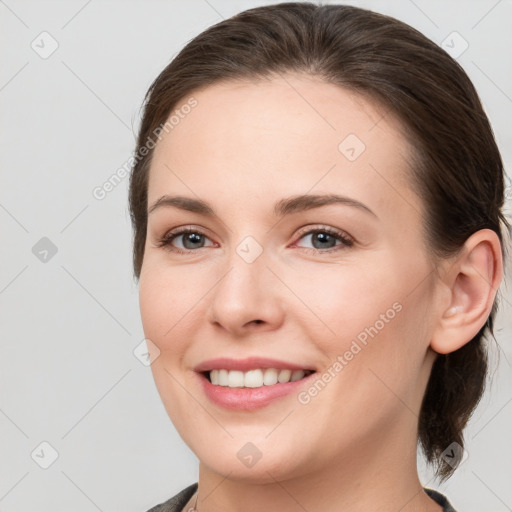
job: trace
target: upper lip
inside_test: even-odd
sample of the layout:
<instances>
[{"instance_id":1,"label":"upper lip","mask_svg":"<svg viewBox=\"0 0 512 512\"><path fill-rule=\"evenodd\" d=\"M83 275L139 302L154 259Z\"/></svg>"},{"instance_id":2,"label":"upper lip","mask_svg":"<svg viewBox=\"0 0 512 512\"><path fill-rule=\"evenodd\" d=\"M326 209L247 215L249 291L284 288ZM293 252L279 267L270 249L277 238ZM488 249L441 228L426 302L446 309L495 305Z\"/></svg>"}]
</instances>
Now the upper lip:
<instances>
[{"instance_id":1,"label":"upper lip","mask_svg":"<svg viewBox=\"0 0 512 512\"><path fill-rule=\"evenodd\" d=\"M250 357L243 359L235 359L224 357L204 361L197 365L194 369L197 372L203 372L215 369L220 369L246 371L257 369L273 368L278 369L303 370L315 370L307 365L302 365L285 361L263 357Z\"/></svg>"}]
</instances>

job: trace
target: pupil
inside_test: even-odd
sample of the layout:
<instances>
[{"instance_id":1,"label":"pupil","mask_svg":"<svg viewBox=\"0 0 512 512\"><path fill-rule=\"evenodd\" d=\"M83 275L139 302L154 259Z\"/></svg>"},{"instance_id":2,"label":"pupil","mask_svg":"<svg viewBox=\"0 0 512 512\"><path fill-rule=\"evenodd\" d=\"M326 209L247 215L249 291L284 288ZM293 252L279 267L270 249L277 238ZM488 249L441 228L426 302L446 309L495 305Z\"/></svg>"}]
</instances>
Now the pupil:
<instances>
[{"instance_id":1,"label":"pupil","mask_svg":"<svg viewBox=\"0 0 512 512\"><path fill-rule=\"evenodd\" d=\"M196 248L194 247L187 247L187 243L189 243L189 242L193 244L196 243L200 243L202 235L200 235L196 233L189 233L189 234L185 236L185 241L184 246L187 248Z\"/></svg>"},{"instance_id":2,"label":"pupil","mask_svg":"<svg viewBox=\"0 0 512 512\"><path fill-rule=\"evenodd\" d=\"M320 243L327 243L330 241L335 241L334 237L326 233L316 233L313 238L313 241L315 241L315 236L318 240L319 238ZM328 246L331 247L332 247L332 245Z\"/></svg>"}]
</instances>

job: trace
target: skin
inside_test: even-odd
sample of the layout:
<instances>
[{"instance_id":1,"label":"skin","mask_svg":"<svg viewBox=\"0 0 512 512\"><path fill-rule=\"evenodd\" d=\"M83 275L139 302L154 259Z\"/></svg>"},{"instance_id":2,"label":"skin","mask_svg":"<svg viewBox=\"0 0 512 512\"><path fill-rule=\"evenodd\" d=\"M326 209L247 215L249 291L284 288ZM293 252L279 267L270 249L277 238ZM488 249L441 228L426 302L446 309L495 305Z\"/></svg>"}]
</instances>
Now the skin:
<instances>
[{"instance_id":1,"label":"skin","mask_svg":"<svg viewBox=\"0 0 512 512\"><path fill-rule=\"evenodd\" d=\"M150 207L165 193L207 200L215 211L214 218L169 206L155 209L148 217L148 230L140 281L140 307L145 336L152 341L152 374L164 405L179 434L200 460L198 511L283 511L441 511L441 507L423 492L417 473L416 432L420 405L436 354L454 351L475 335L488 317L503 270L498 236L486 229L472 235L458 257L438 262L436 268L422 234L426 207L408 183L411 148L402 133L401 124L373 103L343 89L308 76L291 74L259 82L221 82L193 93L199 104L157 143L150 170L148 200ZM254 355L278 358L321 370L330 367L364 329L375 324L397 302L402 308L307 405L300 403L294 393L254 412L223 409L206 399L193 368L203 360L223 356L239 359ZM276 218L273 204L286 197L302 194L338 193L364 203L375 215L353 206L334 204ZM182 235L165 248L157 244L172 229L191 225L205 236L191 253L179 254L169 248L185 248ZM353 245L320 245L309 230L324 227L341 231L353 238ZM355 161L349 161L337 148L348 134L355 134L367 147ZM250 264L235 251L246 236L252 236L264 251ZM263 457L250 468L241 463L236 452L249 441L261 451Z\"/></svg>"}]
</instances>

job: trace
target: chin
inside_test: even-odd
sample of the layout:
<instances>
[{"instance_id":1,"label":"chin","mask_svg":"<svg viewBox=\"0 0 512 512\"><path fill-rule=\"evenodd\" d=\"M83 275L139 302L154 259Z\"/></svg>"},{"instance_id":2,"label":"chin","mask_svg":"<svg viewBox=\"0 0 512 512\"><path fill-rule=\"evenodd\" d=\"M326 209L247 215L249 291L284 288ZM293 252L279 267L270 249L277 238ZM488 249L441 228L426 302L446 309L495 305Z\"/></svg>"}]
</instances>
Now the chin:
<instances>
[{"instance_id":1,"label":"chin","mask_svg":"<svg viewBox=\"0 0 512 512\"><path fill-rule=\"evenodd\" d=\"M207 446L201 447L196 445L191 448L199 459L201 465L208 470L227 477L232 480L256 484L268 484L298 476L306 471L311 465L301 459L297 452L297 447L281 444L279 450L264 441L251 443L246 436L243 442L229 438L224 444L217 443L214 450Z\"/></svg>"},{"instance_id":2,"label":"chin","mask_svg":"<svg viewBox=\"0 0 512 512\"><path fill-rule=\"evenodd\" d=\"M292 476L294 472L292 468L284 467L282 463L278 461L269 463L269 461L265 462L261 459L252 467L245 467L237 460L230 459L223 462L217 459L213 461L211 466L208 461L199 460L201 464L210 471L226 477L233 481L250 483L259 485L270 484L280 481L286 480Z\"/></svg>"}]
</instances>

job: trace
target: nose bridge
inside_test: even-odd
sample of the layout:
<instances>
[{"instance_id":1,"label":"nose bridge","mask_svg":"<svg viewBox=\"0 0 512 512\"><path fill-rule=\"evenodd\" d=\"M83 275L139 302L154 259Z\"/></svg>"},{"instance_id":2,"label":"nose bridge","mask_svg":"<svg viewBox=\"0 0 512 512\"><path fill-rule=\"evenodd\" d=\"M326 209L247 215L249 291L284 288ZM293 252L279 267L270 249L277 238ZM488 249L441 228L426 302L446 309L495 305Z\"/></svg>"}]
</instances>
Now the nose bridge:
<instances>
[{"instance_id":1,"label":"nose bridge","mask_svg":"<svg viewBox=\"0 0 512 512\"><path fill-rule=\"evenodd\" d=\"M224 262L226 271L212 291L210 307L210 320L219 323L229 330L235 331L252 322L258 321L273 324L277 321L280 311L280 302L277 298L277 281L274 275L267 267L269 260L269 255L255 238L247 235L237 246L233 247Z\"/></svg>"},{"instance_id":2,"label":"nose bridge","mask_svg":"<svg viewBox=\"0 0 512 512\"><path fill-rule=\"evenodd\" d=\"M229 255L225 261L227 272L216 288L216 295L222 295L225 305L230 302L237 303L246 307L251 304L255 305L265 295L269 298L270 290L265 291L266 283L268 283L268 277L269 271L266 267L268 260L267 255L264 251L262 246L252 237L247 237L230 251Z\"/></svg>"}]
</instances>

